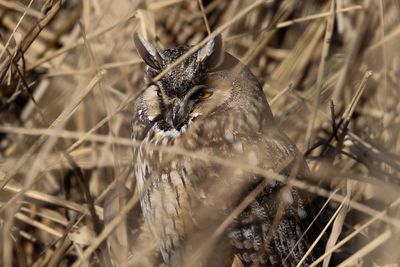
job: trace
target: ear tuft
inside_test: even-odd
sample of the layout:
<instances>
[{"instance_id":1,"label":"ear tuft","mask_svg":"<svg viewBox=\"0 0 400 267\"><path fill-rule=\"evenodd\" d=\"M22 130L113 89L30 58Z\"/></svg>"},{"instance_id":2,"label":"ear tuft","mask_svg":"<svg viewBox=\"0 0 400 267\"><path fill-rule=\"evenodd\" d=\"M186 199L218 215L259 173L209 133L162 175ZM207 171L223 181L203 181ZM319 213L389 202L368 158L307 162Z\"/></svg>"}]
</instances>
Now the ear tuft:
<instances>
[{"instance_id":1,"label":"ear tuft","mask_svg":"<svg viewBox=\"0 0 400 267\"><path fill-rule=\"evenodd\" d=\"M162 59L159 51L151 44L144 39L139 33L135 32L134 31L133 37L134 43L136 48L139 55L144 61L147 65L155 69L160 70L162 65Z\"/></svg>"},{"instance_id":2,"label":"ear tuft","mask_svg":"<svg viewBox=\"0 0 400 267\"><path fill-rule=\"evenodd\" d=\"M197 61L200 62L204 62L207 67L212 69L217 67L223 62L224 58L224 54L225 54L223 41L221 35L219 34L208 42L201 48L199 50L197 54Z\"/></svg>"}]
</instances>

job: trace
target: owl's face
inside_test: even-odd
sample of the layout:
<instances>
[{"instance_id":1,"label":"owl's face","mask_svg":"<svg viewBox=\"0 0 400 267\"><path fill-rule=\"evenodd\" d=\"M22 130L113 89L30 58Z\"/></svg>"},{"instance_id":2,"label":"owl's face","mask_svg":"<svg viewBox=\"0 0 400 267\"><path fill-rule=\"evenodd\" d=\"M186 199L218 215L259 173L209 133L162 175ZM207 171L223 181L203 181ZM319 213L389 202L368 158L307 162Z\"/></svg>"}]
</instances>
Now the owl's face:
<instances>
[{"instance_id":1,"label":"owl's face","mask_svg":"<svg viewBox=\"0 0 400 267\"><path fill-rule=\"evenodd\" d=\"M147 124L154 125L164 132L171 134L179 135L187 130L191 123L200 118L203 118L219 109L229 106L230 102L233 98L234 91L230 82L223 70L217 68L221 63L223 59L224 53L222 46L222 40L218 37L210 41L187 59L172 69L164 76L160 80L153 82L153 78L170 65L191 48L188 46L182 46L159 51L150 44L139 35L135 34L134 39L136 47L140 55L148 66L145 78L148 87L139 99L137 110L139 119L143 120Z\"/></svg>"}]
</instances>

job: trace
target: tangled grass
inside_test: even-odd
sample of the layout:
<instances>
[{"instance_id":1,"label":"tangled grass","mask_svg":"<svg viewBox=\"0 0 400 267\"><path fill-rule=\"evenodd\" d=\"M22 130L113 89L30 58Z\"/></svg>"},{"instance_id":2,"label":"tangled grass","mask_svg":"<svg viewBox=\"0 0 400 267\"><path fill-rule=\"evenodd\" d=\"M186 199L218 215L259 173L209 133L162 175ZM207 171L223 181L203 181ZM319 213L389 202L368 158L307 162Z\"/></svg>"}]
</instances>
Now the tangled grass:
<instances>
[{"instance_id":1,"label":"tangled grass","mask_svg":"<svg viewBox=\"0 0 400 267\"><path fill-rule=\"evenodd\" d=\"M398 266L400 262L398 253L400 221L399 204L400 180L400 5L397 0L335 0L329 1L225 0L118 0L81 1L77 0L22 0L14 1L0 0L0 256L0 266L110 266L129 253L129 261L122 260L121 266L149 266L156 247L141 226L141 213L136 204L139 197L137 191L122 207L118 207L110 222L104 226L103 204L106 195L122 179L134 186L135 181L131 170L132 162L130 132L132 116L131 104L143 88L143 66L132 45L132 32L140 31L161 48L185 44L201 44L221 32L227 50L248 65L261 82L274 114L281 126L305 155L316 179L321 182L320 188L299 182L294 185L327 197L331 206L340 208L331 222L329 241L324 255L317 262L329 263L330 255L352 249L341 261L340 266ZM118 252L109 249L105 241L122 228L124 236L132 236L136 245L128 246L116 236L114 240L122 249ZM121 225L129 225L128 233Z\"/></svg>"}]
</instances>

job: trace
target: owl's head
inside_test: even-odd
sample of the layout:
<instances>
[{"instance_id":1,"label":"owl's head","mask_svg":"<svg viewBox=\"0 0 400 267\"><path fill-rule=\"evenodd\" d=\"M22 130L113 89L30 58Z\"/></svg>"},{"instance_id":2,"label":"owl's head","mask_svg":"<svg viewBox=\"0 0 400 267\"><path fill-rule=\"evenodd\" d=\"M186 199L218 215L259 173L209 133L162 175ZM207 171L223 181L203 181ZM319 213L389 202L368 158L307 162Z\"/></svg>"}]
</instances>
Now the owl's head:
<instances>
[{"instance_id":1,"label":"owl's head","mask_svg":"<svg viewBox=\"0 0 400 267\"><path fill-rule=\"evenodd\" d=\"M160 130L178 133L184 132L191 123L200 118L204 119L211 114L245 106L251 105L249 99L259 98L262 102L264 97L260 86L252 74L235 58L224 51L222 38L218 36L211 40L184 61L171 69L157 82L153 79L192 47L190 46L180 46L163 50L158 49L147 41L141 35L134 33L134 42L138 53L147 65L145 80L147 88L140 97L137 104L137 112L138 118L147 124L157 125Z\"/></svg>"}]
</instances>

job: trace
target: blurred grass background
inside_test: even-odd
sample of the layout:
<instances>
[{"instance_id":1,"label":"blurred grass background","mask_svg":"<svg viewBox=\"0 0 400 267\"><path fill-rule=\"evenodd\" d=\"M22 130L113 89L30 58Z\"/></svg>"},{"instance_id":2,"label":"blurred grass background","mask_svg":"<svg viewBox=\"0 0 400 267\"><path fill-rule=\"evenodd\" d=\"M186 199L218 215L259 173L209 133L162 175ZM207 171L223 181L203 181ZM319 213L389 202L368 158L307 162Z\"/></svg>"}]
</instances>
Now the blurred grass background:
<instances>
[{"instance_id":1,"label":"blurred grass background","mask_svg":"<svg viewBox=\"0 0 400 267\"><path fill-rule=\"evenodd\" d=\"M161 49L182 44L197 44L211 32L221 31L227 51L246 63L259 80L281 126L307 157L316 179L321 182L321 191L316 193L328 196L334 191L330 206L344 204L333 224L326 255L342 251L345 246L353 248L343 260L342 266L400 266L398 253L400 221L399 211L400 157L400 3L396 0L310 0L306 1L202 0L117 0L67 0L0 0L0 266L70 266L80 258L85 266L109 266L116 262L104 241L113 227L104 228L102 207L105 197L121 176L133 187L131 144L132 101L143 86L144 67L137 55L132 42L132 33L138 30ZM129 255L143 262L132 260L123 263L134 266L148 266L154 247L146 234L141 235ZM133 222L128 223L134 236L140 232L141 214L136 205L130 212ZM125 209L114 222L124 221ZM342 247L338 245L346 239L351 240Z\"/></svg>"}]
</instances>

